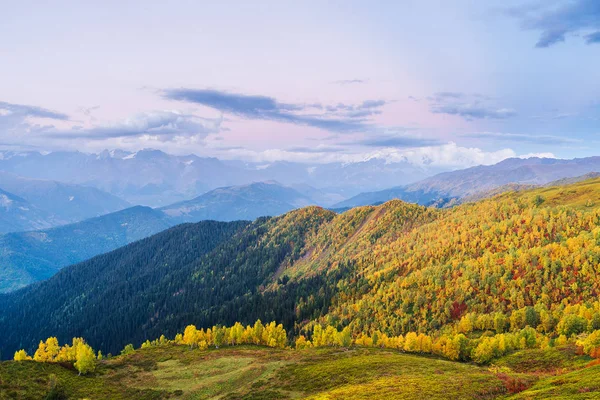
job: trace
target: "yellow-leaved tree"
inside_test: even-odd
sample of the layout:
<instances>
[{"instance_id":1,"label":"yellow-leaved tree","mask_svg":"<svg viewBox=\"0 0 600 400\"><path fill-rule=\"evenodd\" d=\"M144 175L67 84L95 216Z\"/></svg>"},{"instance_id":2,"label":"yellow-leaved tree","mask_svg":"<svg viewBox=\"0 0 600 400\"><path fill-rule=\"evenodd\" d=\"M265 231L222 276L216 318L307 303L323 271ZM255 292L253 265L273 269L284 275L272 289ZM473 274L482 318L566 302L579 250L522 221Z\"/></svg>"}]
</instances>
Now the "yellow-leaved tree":
<instances>
[{"instance_id":1,"label":"yellow-leaved tree","mask_svg":"<svg viewBox=\"0 0 600 400\"><path fill-rule=\"evenodd\" d=\"M74 365L79 372L79 375L86 374L95 370L96 362L96 358L93 349L87 344L83 342L77 343L76 360Z\"/></svg>"},{"instance_id":2,"label":"yellow-leaved tree","mask_svg":"<svg viewBox=\"0 0 600 400\"><path fill-rule=\"evenodd\" d=\"M58 341L56 337L51 337L46 340L46 342L40 341L38 348L35 353L33 359L39 362L54 362L59 354L60 348Z\"/></svg>"},{"instance_id":3,"label":"yellow-leaved tree","mask_svg":"<svg viewBox=\"0 0 600 400\"><path fill-rule=\"evenodd\" d=\"M15 352L14 357L14 361L21 361L32 360L32 356L31 358L24 349L22 349Z\"/></svg>"},{"instance_id":4,"label":"yellow-leaved tree","mask_svg":"<svg viewBox=\"0 0 600 400\"><path fill-rule=\"evenodd\" d=\"M198 332L197 328L193 325L189 325L185 328L183 336L183 343L189 345L191 349L197 343L198 339Z\"/></svg>"}]
</instances>

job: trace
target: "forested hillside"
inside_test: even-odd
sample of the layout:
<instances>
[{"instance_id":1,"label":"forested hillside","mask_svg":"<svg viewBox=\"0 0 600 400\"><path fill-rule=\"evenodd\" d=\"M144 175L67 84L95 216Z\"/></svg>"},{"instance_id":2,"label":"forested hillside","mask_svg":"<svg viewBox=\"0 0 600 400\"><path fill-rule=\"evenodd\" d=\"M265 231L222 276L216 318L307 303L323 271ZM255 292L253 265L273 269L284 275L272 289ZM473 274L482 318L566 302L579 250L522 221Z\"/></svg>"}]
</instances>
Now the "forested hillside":
<instances>
[{"instance_id":1,"label":"forested hillside","mask_svg":"<svg viewBox=\"0 0 600 400\"><path fill-rule=\"evenodd\" d=\"M254 222L225 225L210 223L181 226L117 251L68 268L46 282L0 298L0 327L6 334L2 342L4 355L22 347L32 349L41 338L56 334L61 341L76 335L84 336L95 348L113 352L130 341L137 345L149 338L173 335L189 322L203 328L217 324L251 323L257 319L281 321L292 336L313 340L315 322L341 330L347 326L357 342L379 341L383 334L393 342L421 332L420 338L443 347L436 350L451 357L472 357L481 361L518 347L538 346L600 329L600 281L597 277L600 254L600 178L566 186L507 193L494 198L441 211L393 200L380 206L355 208L340 215L315 207L297 210L276 218L263 218ZM195 249L200 241L188 238L210 237L213 245ZM218 242L210 229L225 229ZM468 347L462 348L460 335L466 335ZM418 349L432 349L419 341Z\"/></svg>"},{"instance_id":2,"label":"forested hillside","mask_svg":"<svg viewBox=\"0 0 600 400\"><path fill-rule=\"evenodd\" d=\"M63 341L77 331L97 348L113 351L125 341L140 341L155 333L152 327L165 319L176 318L169 325L175 326L188 316L184 311L190 304L171 309L166 307L169 302L179 303L179 299L195 295L186 291L185 282L191 282L190 278L196 264L205 254L232 237L246 222L223 223L208 221L192 225L180 225L112 252L63 269L50 279L33 285L8 295L0 296L2 311L0 326L22 326L24 330L14 329L2 339L2 355L14 346L28 348L39 341L38 335L56 335ZM26 324L36 324L36 329L25 329ZM207 292L198 292L202 296L208 296Z\"/></svg>"}]
</instances>

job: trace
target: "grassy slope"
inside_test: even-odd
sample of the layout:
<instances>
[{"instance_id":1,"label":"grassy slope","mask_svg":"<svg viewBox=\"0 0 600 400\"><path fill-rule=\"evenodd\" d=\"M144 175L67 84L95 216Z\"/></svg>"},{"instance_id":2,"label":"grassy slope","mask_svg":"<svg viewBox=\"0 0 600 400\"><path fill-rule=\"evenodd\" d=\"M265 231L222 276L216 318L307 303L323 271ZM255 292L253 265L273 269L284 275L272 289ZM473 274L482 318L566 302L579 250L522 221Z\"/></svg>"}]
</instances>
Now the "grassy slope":
<instances>
[{"instance_id":1,"label":"grassy slope","mask_svg":"<svg viewBox=\"0 0 600 400\"><path fill-rule=\"evenodd\" d=\"M207 351L191 350L185 346L164 346L139 350L132 354L103 361L92 376L80 376L69 366L28 362L4 362L0 364L0 399L16 398L31 399L43 398L50 390L50 374L54 375L60 389L68 398L155 399L171 398L194 399L212 398L235 399L269 399L292 398L335 399L368 399L372 398L403 399L423 398L432 399L482 399L511 398L512 382L521 382L524 387L533 386L513 397L520 399L550 398L550 395L576 399L598 398L600 394L599 366L581 369L559 376L529 369L532 359L544 360L546 356L535 351L528 351L515 355L500 368L496 369L379 349L354 348L350 350L330 349L290 350L270 349L251 346L231 347ZM558 367L582 367L568 349L550 356Z\"/></svg>"},{"instance_id":2,"label":"grassy slope","mask_svg":"<svg viewBox=\"0 0 600 400\"><path fill-rule=\"evenodd\" d=\"M600 365L596 365L591 367L575 371L562 375L542 379L529 389L512 397L515 399L531 400L536 399L553 399L560 400L583 399L600 399Z\"/></svg>"},{"instance_id":3,"label":"grassy slope","mask_svg":"<svg viewBox=\"0 0 600 400\"><path fill-rule=\"evenodd\" d=\"M503 382L488 370L476 366L376 349L333 350L329 349L297 351L268 349L248 346L205 351L191 350L183 346L168 346L139 350L134 354L103 361L94 375L80 378L76 372L59 365L41 364L33 362L5 362L0 365L0 398L42 398L49 390L49 375L54 374L65 394L71 398L129 398L144 399L178 397L186 398L268 399L289 398L373 398L374 393L380 398L410 399L418 395L431 399L494 398L506 392Z\"/></svg>"}]
</instances>

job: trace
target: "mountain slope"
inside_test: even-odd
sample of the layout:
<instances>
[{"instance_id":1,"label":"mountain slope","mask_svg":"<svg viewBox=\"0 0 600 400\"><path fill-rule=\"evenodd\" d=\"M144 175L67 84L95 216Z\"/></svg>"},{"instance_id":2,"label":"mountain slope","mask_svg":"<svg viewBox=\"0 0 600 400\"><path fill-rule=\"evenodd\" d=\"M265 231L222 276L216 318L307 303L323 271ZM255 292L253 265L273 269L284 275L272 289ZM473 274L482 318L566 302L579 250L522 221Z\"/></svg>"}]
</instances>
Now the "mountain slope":
<instances>
[{"instance_id":1,"label":"mountain slope","mask_svg":"<svg viewBox=\"0 0 600 400\"><path fill-rule=\"evenodd\" d=\"M600 178L568 185L501 194L494 198L442 210L394 201L375 207L359 207L339 215L316 207L295 210L279 217L258 219L203 254L194 254L196 236L187 230L221 225L198 224L182 226L66 269L47 281L0 298L0 329L5 332L1 346L3 355L23 346L30 350L41 338L56 334L62 342L75 335L84 335L94 346L111 352L129 342L137 343L164 334L171 337L189 323L204 327L217 324L252 323L257 319L279 321L294 334L310 331L317 321L340 328L348 326L356 336L362 333L396 335L423 331L433 335L445 332L492 336L507 331L520 332L528 325L551 341L561 335L600 329L600 282L596 277L600 256ZM571 327L573 318L581 320Z\"/></svg>"},{"instance_id":2,"label":"mountain slope","mask_svg":"<svg viewBox=\"0 0 600 400\"><path fill-rule=\"evenodd\" d=\"M205 399L209 398L274 400L315 398L336 399L407 399L422 398L430 400L489 399L504 397L506 390L502 380L487 369L479 366L422 357L381 349L309 349L300 351L244 345L226 347L204 351L183 346L166 345L137 350L132 354L101 361L95 374L81 376L59 364L28 362L0 362L0 389L10 398L44 399L51 387L51 375L65 398L120 399L137 399L144 400L182 398Z\"/></svg>"},{"instance_id":3,"label":"mountain slope","mask_svg":"<svg viewBox=\"0 0 600 400\"><path fill-rule=\"evenodd\" d=\"M396 198L406 201L427 205L442 199L442 204L453 199L479 199L486 193L498 192L499 188L517 184L529 186L536 186L549 184L562 179L584 176L593 177L593 172L600 172L600 156L569 160L535 158L521 159L515 158L505 160L497 164L488 166L479 166L466 169L442 173L415 183L380 191L360 194L332 206L337 208L376 204ZM561 184L575 182L567 180Z\"/></svg>"},{"instance_id":4,"label":"mountain slope","mask_svg":"<svg viewBox=\"0 0 600 400\"><path fill-rule=\"evenodd\" d=\"M293 189L274 182L259 182L247 185L235 186L216 189L191 200L174 204L160 209L164 213L172 218L181 222L196 222L202 220L232 221L237 220L253 220L262 216L272 216L279 215L294 209L310 205L313 200Z\"/></svg>"},{"instance_id":5,"label":"mountain slope","mask_svg":"<svg viewBox=\"0 0 600 400\"><path fill-rule=\"evenodd\" d=\"M175 224L161 212L145 207L138 206L73 224L45 230L10 233L0 236L0 292L11 291L36 281L46 279L63 267L115 249L168 228Z\"/></svg>"},{"instance_id":6,"label":"mountain slope","mask_svg":"<svg viewBox=\"0 0 600 400\"><path fill-rule=\"evenodd\" d=\"M101 255L79 264L64 268L48 280L27 287L9 295L0 295L3 310L0 325L11 324L23 318L33 324L33 318L43 318L39 325L28 337L15 332L2 340L2 354L8 354L5 350L20 343L29 343L40 334L49 334L53 332L63 340L75 330L100 347L115 352L127 337L137 340L145 340L149 334L154 334L152 327L163 323L170 318L180 321L188 317L187 313L174 314L175 309L165 308L165 305L173 301L177 303L195 294L187 287L198 261L205 254L246 226L245 222L226 223L206 221L192 225L180 225L107 254ZM197 293L202 297L209 295L205 288Z\"/></svg>"},{"instance_id":7,"label":"mountain slope","mask_svg":"<svg viewBox=\"0 0 600 400\"><path fill-rule=\"evenodd\" d=\"M474 167L463 170L443 173L406 186L407 191L416 191L421 190L426 193L430 191L435 191L451 197L461 197L492 189L496 187L511 183L543 185L564 178L581 176L591 172L600 172L600 157L593 157L569 160L538 158L525 159L514 158L505 160L495 165Z\"/></svg>"}]
</instances>

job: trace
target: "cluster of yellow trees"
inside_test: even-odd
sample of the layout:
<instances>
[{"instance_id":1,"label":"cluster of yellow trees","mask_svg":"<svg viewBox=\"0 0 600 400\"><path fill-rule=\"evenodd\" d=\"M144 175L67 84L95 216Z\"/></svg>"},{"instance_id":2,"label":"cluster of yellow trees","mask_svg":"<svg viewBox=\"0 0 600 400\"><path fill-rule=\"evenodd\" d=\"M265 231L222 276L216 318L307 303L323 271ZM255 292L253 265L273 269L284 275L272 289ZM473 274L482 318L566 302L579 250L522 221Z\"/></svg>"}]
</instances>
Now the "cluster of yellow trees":
<instances>
[{"instance_id":1,"label":"cluster of yellow trees","mask_svg":"<svg viewBox=\"0 0 600 400\"><path fill-rule=\"evenodd\" d=\"M251 344L276 348L285 348L288 344L288 340L287 333L282 324L277 324L274 322L264 324L258 319L254 324L245 326L238 322L230 327L224 326L215 326L205 329L199 329L194 325L188 325L185 329L183 333L178 333L172 341L163 335L153 341L147 340L140 345L142 349L156 346L171 345L186 345L192 348L197 348L201 350L205 350L212 346L216 348L224 346L232 346L244 344ZM135 350L132 344L128 344L121 352L121 355L129 354Z\"/></svg>"},{"instance_id":2,"label":"cluster of yellow trees","mask_svg":"<svg viewBox=\"0 0 600 400\"><path fill-rule=\"evenodd\" d=\"M174 342L177 344L185 344L192 348L196 346L201 349L206 349L210 346L214 346L218 348L225 345L230 345L251 344L282 348L286 347L288 342L287 333L282 324L277 324L273 322L263 325L261 321L257 320L253 325L247 325L245 328L241 323L237 322L231 327L219 326L214 326L205 330L203 329L198 329L193 325L188 325L185 329L183 334L176 335ZM142 347L151 345L152 343L147 341Z\"/></svg>"},{"instance_id":3,"label":"cluster of yellow trees","mask_svg":"<svg viewBox=\"0 0 600 400\"><path fill-rule=\"evenodd\" d=\"M141 348L171 344L182 345L187 345L192 348L197 347L204 350L211 346L217 347L228 345L251 344L282 348L286 347L288 342L287 332L282 325L271 322L265 325L258 319L254 325L249 325L245 327L239 322L230 327L216 326L206 329L198 329L193 325L188 325L182 334L177 334L174 340L167 339L164 335L153 341L147 340L142 344ZM14 353L14 361L25 361L32 360L38 362L72 362L81 375L95 371L96 361L104 358L99 350L97 356L93 349L81 338L73 338L72 345L67 344L60 346L56 337L50 337L45 341L41 341L33 357L29 356L25 350L20 350ZM120 354L125 355L135 351L133 344L127 344Z\"/></svg>"},{"instance_id":4,"label":"cluster of yellow trees","mask_svg":"<svg viewBox=\"0 0 600 400\"><path fill-rule=\"evenodd\" d=\"M40 341L38 348L34 354L33 359L24 349L15 352L14 361L20 361L33 360L39 362L73 362L80 375L95 371L96 359L102 359L102 355L100 351L96 354L92 348L81 338L73 338L72 345L67 344L60 346L56 337L51 337L44 341Z\"/></svg>"},{"instance_id":5,"label":"cluster of yellow trees","mask_svg":"<svg viewBox=\"0 0 600 400\"><path fill-rule=\"evenodd\" d=\"M340 331L331 326L323 327L317 324L313 328L311 340L302 334L297 338L295 344L296 349L304 349L314 347L349 347L353 345L367 347L375 347L395 349L411 353L426 353L435 354L453 360L471 360L483 364L514 351L530 348L538 348L545 349L552 346L563 345L571 340L581 347L584 353L596 358L600 358L600 330L595 330L590 333L583 333L576 336L574 332L569 336L562 334L554 339L537 331L529 326L512 332L500 333L495 334L489 330L474 338L467 337L464 333L440 334L432 336L423 333L409 332L405 335L389 336L379 331L375 331L372 335L360 334L354 338L348 326Z\"/></svg>"},{"instance_id":6,"label":"cluster of yellow trees","mask_svg":"<svg viewBox=\"0 0 600 400\"><path fill-rule=\"evenodd\" d=\"M353 335L349 327L339 330L330 325L314 324L308 336L300 335L295 339L295 349L300 350L315 347L335 347L348 348L353 346L387 348L413 353L435 354L453 360L472 360L479 363L487 363L493 359L517 350L531 348L539 348L543 349L556 345L564 345L570 340L575 341L584 353L596 358L600 358L600 329L588 333L570 332L570 336L563 334L553 339L529 326L510 332L493 333L490 326L495 322L498 329L498 318L486 319L466 314L451 334L440 334L433 336L422 333L409 332L405 335L389 336L378 330L369 335L363 334ZM183 345L204 350L211 346L217 347L250 344L280 348L285 348L288 344L287 332L282 325L274 322L264 324L259 320L252 325L244 326L239 322L230 327L216 326L206 329L198 329L193 325L188 325L182 333L177 334L172 341L163 335L154 341L147 340L141 345L142 349L154 346L173 345ZM84 374L94 371L97 359L102 359L101 351L96 355L91 347L81 338L74 338L71 345L60 346L56 338L52 337L40 342L32 359L25 350L18 350L13 357L15 361L33 360L39 362L73 362L80 374ZM465 336L480 328L488 329L475 339ZM128 344L120 354L124 355L135 351L133 345ZM488 324L480 325L486 320Z\"/></svg>"}]
</instances>

